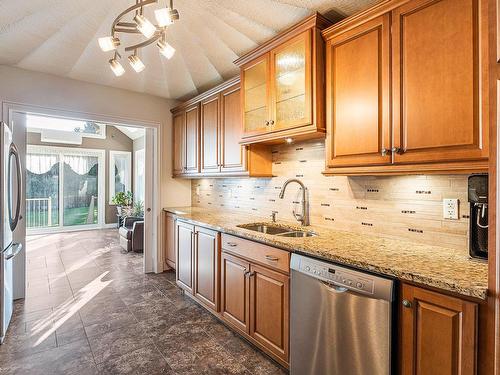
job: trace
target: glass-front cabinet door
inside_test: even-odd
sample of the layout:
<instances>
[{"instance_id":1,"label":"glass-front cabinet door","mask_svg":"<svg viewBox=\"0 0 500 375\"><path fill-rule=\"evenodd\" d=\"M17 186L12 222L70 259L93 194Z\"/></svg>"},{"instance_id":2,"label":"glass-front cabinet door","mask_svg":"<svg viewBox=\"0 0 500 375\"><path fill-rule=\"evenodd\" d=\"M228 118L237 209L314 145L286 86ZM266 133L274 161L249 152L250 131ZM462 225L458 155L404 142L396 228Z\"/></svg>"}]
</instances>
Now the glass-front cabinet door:
<instances>
[{"instance_id":1,"label":"glass-front cabinet door","mask_svg":"<svg viewBox=\"0 0 500 375\"><path fill-rule=\"evenodd\" d=\"M270 125L269 106L269 57L267 53L261 58L253 62L247 67L243 68L242 77L244 101L244 135L262 133L267 131Z\"/></svg>"},{"instance_id":2,"label":"glass-front cabinet door","mask_svg":"<svg viewBox=\"0 0 500 375\"><path fill-rule=\"evenodd\" d=\"M279 47L271 51L271 73L272 79L271 83L272 105L272 130L278 130L311 124L312 120L311 116L312 106L311 83L311 31L309 30L285 43Z\"/></svg>"}]
</instances>

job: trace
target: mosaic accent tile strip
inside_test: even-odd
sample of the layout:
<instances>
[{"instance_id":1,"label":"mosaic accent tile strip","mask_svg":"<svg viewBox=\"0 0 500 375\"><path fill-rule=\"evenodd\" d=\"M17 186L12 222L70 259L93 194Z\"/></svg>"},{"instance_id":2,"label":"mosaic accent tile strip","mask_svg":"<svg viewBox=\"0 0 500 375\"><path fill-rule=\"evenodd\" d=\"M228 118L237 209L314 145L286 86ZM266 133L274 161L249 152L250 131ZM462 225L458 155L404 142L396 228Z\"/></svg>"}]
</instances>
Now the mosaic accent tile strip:
<instances>
[{"instance_id":1,"label":"mosaic accent tile strip","mask_svg":"<svg viewBox=\"0 0 500 375\"><path fill-rule=\"evenodd\" d=\"M278 218L282 220L293 220L292 211L300 212L301 191L298 184L292 184L288 186L284 199L279 199L279 192L283 183L289 178L300 178L308 188L310 204L311 224L341 230L363 233L371 233L410 240L416 242L443 246L466 251L468 242L469 211L467 201L467 176L457 175L399 176L379 177L369 176L349 177L341 176L327 177L323 175L325 147L323 141L306 141L299 144L273 146L272 154L274 178L243 178L201 179L192 181L192 201L194 206L216 208L237 209L242 213L261 216L270 216L272 211L278 211ZM460 203L459 220L446 220L442 218L442 198L458 198Z\"/></svg>"}]
</instances>

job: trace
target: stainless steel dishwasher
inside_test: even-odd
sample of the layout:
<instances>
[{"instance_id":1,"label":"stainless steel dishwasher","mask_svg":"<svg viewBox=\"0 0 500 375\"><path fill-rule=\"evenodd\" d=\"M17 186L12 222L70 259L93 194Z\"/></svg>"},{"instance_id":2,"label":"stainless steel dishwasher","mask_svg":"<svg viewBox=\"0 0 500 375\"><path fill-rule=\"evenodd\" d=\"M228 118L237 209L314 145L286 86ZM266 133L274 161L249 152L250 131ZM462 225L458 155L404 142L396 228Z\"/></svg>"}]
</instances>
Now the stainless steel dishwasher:
<instances>
[{"instance_id":1,"label":"stainless steel dishwasher","mask_svg":"<svg viewBox=\"0 0 500 375\"><path fill-rule=\"evenodd\" d=\"M391 353L394 288L394 281L297 254L292 254L291 263L290 359L290 375L391 375L392 361Z\"/></svg>"}]
</instances>

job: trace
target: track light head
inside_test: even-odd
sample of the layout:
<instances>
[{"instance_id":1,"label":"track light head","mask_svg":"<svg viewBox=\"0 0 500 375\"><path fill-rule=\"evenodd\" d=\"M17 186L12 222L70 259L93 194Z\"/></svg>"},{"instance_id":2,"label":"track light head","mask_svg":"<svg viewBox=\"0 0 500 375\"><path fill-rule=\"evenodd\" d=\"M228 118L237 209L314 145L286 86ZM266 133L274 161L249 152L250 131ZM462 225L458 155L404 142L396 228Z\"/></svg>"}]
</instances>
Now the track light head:
<instances>
[{"instance_id":1,"label":"track light head","mask_svg":"<svg viewBox=\"0 0 500 375\"><path fill-rule=\"evenodd\" d=\"M102 37L98 39L98 42L100 47L103 52L106 52L114 50L120 45L120 40L115 37L109 36L107 37Z\"/></svg>"},{"instance_id":2,"label":"track light head","mask_svg":"<svg viewBox=\"0 0 500 375\"><path fill-rule=\"evenodd\" d=\"M164 40L159 40L161 41L158 41L157 45L159 49L160 53L168 59L171 59L175 53L175 48L173 47L168 43Z\"/></svg>"},{"instance_id":3,"label":"track light head","mask_svg":"<svg viewBox=\"0 0 500 375\"><path fill-rule=\"evenodd\" d=\"M145 66L141 59L135 54L128 57L128 59L129 63L134 70L138 73L142 72L145 68Z\"/></svg>"},{"instance_id":4,"label":"track light head","mask_svg":"<svg viewBox=\"0 0 500 375\"><path fill-rule=\"evenodd\" d=\"M115 56L114 58L110 59L109 62L110 67L113 72L117 77L122 76L125 72L125 70L121 64Z\"/></svg>"},{"instance_id":5,"label":"track light head","mask_svg":"<svg viewBox=\"0 0 500 375\"><path fill-rule=\"evenodd\" d=\"M137 28L145 37L149 39L150 38L155 34L156 30L156 28L147 18L140 14L138 14L133 18L137 25Z\"/></svg>"}]
</instances>

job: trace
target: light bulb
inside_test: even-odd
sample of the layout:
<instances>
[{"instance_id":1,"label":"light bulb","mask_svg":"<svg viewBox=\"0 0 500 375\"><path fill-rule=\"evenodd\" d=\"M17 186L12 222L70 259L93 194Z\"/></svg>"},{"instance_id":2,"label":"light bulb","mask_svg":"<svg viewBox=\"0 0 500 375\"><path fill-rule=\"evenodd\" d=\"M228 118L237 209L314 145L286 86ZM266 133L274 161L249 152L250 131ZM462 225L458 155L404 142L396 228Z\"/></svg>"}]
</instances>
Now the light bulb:
<instances>
[{"instance_id":1,"label":"light bulb","mask_svg":"<svg viewBox=\"0 0 500 375\"><path fill-rule=\"evenodd\" d=\"M144 64L138 56L134 54L128 57L128 60L133 69L138 73L142 72L145 68L145 66Z\"/></svg>"},{"instance_id":2,"label":"light bulb","mask_svg":"<svg viewBox=\"0 0 500 375\"><path fill-rule=\"evenodd\" d=\"M158 23L158 26L163 27L170 25L174 22L170 15L169 8L163 8L155 10L155 17Z\"/></svg>"},{"instance_id":3,"label":"light bulb","mask_svg":"<svg viewBox=\"0 0 500 375\"><path fill-rule=\"evenodd\" d=\"M146 18L142 15L138 14L133 18L137 25L137 28L145 37L149 39L150 38L154 35L156 31L156 27Z\"/></svg>"},{"instance_id":4,"label":"light bulb","mask_svg":"<svg viewBox=\"0 0 500 375\"><path fill-rule=\"evenodd\" d=\"M175 53L175 49L168 43L166 41L160 40L159 42L158 40L157 46L159 47L160 53L168 59L171 59Z\"/></svg>"},{"instance_id":5,"label":"light bulb","mask_svg":"<svg viewBox=\"0 0 500 375\"><path fill-rule=\"evenodd\" d=\"M114 74L118 77L124 74L125 72L125 70L119 61L115 58L109 60L110 67Z\"/></svg>"},{"instance_id":6,"label":"light bulb","mask_svg":"<svg viewBox=\"0 0 500 375\"><path fill-rule=\"evenodd\" d=\"M98 42L100 47L103 52L106 52L114 50L120 45L120 43L119 39L114 37L109 36L107 37L102 37L98 39Z\"/></svg>"}]
</instances>

